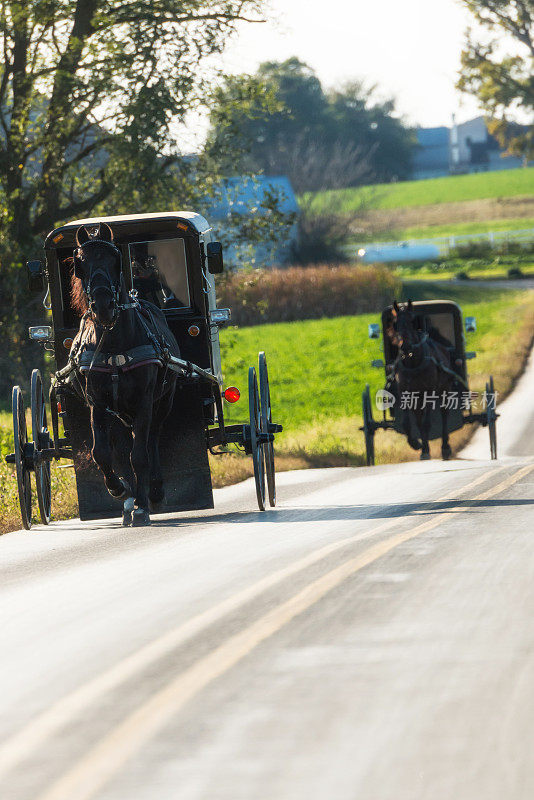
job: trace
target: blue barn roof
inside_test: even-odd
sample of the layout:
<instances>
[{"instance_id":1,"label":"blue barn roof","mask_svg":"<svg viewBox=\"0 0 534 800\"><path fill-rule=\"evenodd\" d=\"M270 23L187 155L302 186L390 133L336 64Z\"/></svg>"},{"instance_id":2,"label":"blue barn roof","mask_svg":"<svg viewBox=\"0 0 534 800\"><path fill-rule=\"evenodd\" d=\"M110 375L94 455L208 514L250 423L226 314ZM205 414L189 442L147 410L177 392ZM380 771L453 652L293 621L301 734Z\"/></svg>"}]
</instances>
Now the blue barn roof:
<instances>
[{"instance_id":1,"label":"blue barn roof","mask_svg":"<svg viewBox=\"0 0 534 800\"><path fill-rule=\"evenodd\" d=\"M226 179L221 188L220 196L210 204L209 215L215 219L222 219L230 213L249 214L261 204L269 193L274 193L278 199L278 208L283 213L298 213L298 203L289 179L285 176L240 176Z\"/></svg>"}]
</instances>

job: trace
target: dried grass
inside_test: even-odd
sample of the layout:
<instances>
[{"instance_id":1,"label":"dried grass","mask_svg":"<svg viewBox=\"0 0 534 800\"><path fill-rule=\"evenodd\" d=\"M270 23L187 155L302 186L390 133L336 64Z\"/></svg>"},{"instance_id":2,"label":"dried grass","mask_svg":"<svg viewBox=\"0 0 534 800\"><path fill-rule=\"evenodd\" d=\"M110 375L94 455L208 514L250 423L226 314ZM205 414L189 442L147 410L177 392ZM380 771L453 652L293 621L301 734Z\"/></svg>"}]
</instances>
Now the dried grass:
<instances>
[{"instance_id":1,"label":"dried grass","mask_svg":"<svg viewBox=\"0 0 534 800\"><path fill-rule=\"evenodd\" d=\"M389 303L392 297L399 294L401 286L399 278L386 268L341 265L337 266L322 265L309 267L292 267L287 269L257 270L250 272L238 272L227 276L218 286L219 305L232 307L232 321L240 327L265 323L282 322L357 314L376 311Z\"/></svg>"},{"instance_id":2,"label":"dried grass","mask_svg":"<svg viewBox=\"0 0 534 800\"><path fill-rule=\"evenodd\" d=\"M489 220L530 218L534 217L534 197L510 197L508 198L484 199L459 202L452 202L422 206L415 206L391 209L378 209L370 210L363 219L354 219L351 226L355 234L380 235L412 227L421 228L449 224L464 223L467 219L471 222L485 222ZM430 230L428 236L432 235Z\"/></svg>"}]
</instances>

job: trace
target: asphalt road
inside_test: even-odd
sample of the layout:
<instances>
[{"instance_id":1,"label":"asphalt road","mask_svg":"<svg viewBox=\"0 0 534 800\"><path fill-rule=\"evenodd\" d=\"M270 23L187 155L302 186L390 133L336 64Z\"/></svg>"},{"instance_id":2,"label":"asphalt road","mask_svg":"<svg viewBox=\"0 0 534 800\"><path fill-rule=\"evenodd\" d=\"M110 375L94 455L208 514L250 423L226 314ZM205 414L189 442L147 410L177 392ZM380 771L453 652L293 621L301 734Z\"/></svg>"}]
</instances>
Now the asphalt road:
<instances>
[{"instance_id":1,"label":"asphalt road","mask_svg":"<svg viewBox=\"0 0 534 800\"><path fill-rule=\"evenodd\" d=\"M263 514L255 511L252 482L217 491L215 511L155 519L149 529L122 529L116 524L63 523L0 537L0 800L263 800L530 800L534 795L534 436L522 423L532 419L524 410L534 378L532 364L517 395L502 408L502 459L485 462L489 449L484 430L461 460L371 468L304 471L279 475L279 507Z\"/></svg>"}]
</instances>

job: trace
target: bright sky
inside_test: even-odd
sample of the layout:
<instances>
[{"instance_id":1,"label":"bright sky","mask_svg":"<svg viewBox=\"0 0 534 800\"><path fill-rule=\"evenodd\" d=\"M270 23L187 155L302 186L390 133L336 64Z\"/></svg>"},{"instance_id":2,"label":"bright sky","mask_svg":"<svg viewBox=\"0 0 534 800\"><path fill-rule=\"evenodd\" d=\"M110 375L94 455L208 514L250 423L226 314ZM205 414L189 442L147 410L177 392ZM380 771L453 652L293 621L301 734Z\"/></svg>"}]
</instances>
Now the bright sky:
<instances>
[{"instance_id":1,"label":"bright sky","mask_svg":"<svg viewBox=\"0 0 534 800\"><path fill-rule=\"evenodd\" d=\"M222 59L225 69L230 72L253 72L263 60L283 60L295 54L314 69L325 86L332 87L352 79L363 79L370 84L379 84L381 95L397 97L397 109L410 123L427 126L450 125L452 112L457 112L459 122L479 114L476 104L469 98L462 98L454 88L464 32L470 20L468 13L457 0L270 0L271 21L265 24L242 26L239 36L230 41Z\"/></svg>"}]
</instances>

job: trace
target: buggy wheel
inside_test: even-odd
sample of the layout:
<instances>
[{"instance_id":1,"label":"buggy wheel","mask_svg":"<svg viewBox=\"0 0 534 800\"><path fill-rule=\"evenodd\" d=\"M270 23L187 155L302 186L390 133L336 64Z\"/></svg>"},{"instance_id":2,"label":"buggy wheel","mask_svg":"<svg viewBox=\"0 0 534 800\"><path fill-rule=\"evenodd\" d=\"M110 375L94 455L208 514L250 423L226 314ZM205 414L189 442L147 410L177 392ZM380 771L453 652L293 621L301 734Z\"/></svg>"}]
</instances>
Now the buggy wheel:
<instances>
[{"instance_id":1,"label":"buggy wheel","mask_svg":"<svg viewBox=\"0 0 534 800\"><path fill-rule=\"evenodd\" d=\"M489 432L490 444L490 455L492 460L497 459L497 439L496 422L497 418L496 409L496 396L494 386L493 376L490 376L489 383L486 384L486 406L487 424Z\"/></svg>"},{"instance_id":2,"label":"buggy wheel","mask_svg":"<svg viewBox=\"0 0 534 800\"><path fill-rule=\"evenodd\" d=\"M363 426L366 450L366 460L367 466L373 466L375 463L374 436L375 432L370 395L370 388L368 383L362 395L363 421Z\"/></svg>"},{"instance_id":3,"label":"buggy wheel","mask_svg":"<svg viewBox=\"0 0 534 800\"><path fill-rule=\"evenodd\" d=\"M49 398L51 417L52 430L54 446L57 450L59 446L59 424L58 403L58 399L55 388L52 384L50 388Z\"/></svg>"},{"instance_id":4,"label":"buggy wheel","mask_svg":"<svg viewBox=\"0 0 534 800\"><path fill-rule=\"evenodd\" d=\"M259 379L260 395L261 417L261 429L263 434L269 434L272 421L272 413L268 373L265 353L263 351L259 353ZM274 508L276 501L274 446L273 441L268 441L263 444L268 495L270 506Z\"/></svg>"},{"instance_id":5,"label":"buggy wheel","mask_svg":"<svg viewBox=\"0 0 534 800\"><path fill-rule=\"evenodd\" d=\"M30 462L28 456L29 444L28 446L26 419L22 391L20 386L14 386L12 394L12 405L14 440L14 453L18 491L23 527L28 530L31 528L32 507L31 492Z\"/></svg>"},{"instance_id":6,"label":"buggy wheel","mask_svg":"<svg viewBox=\"0 0 534 800\"><path fill-rule=\"evenodd\" d=\"M254 470L254 474L258 506L261 511L265 511L265 466L263 448L259 438L261 431L261 417L260 398L255 368L251 366L249 369L249 378L248 382L249 400L250 444Z\"/></svg>"},{"instance_id":7,"label":"buggy wheel","mask_svg":"<svg viewBox=\"0 0 534 800\"><path fill-rule=\"evenodd\" d=\"M34 369L31 376L31 413L32 425L34 468L36 483L36 490L41 520L43 524L49 524L51 516L51 474L50 461L42 459L41 454L42 450L50 447L50 438L48 429L46 408L41 376L39 369Z\"/></svg>"}]
</instances>

